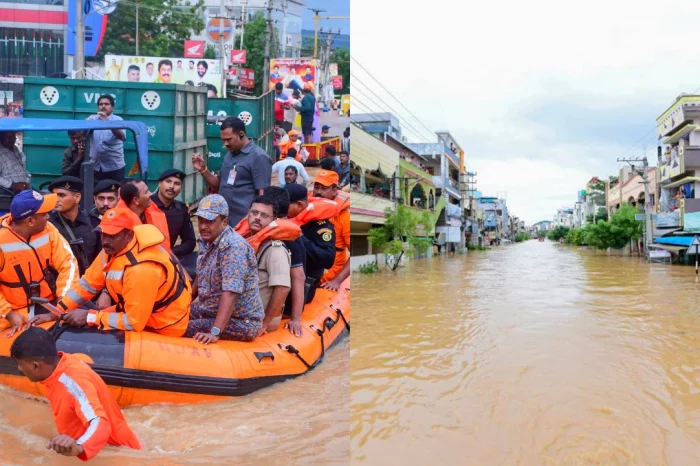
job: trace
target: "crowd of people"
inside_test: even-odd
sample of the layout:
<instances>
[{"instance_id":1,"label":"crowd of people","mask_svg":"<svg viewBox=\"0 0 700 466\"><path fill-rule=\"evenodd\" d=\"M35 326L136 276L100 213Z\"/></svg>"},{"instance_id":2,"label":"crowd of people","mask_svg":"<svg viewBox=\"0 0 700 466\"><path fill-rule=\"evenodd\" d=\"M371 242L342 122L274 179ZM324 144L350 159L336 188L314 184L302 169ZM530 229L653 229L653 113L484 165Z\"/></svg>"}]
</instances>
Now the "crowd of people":
<instances>
[{"instance_id":1,"label":"crowd of people","mask_svg":"<svg viewBox=\"0 0 700 466\"><path fill-rule=\"evenodd\" d=\"M202 198L196 210L198 240L186 205L177 200L186 173L174 168L161 173L155 194L142 179L124 178L123 133L117 130L93 131L89 153L85 153L85 133L70 133L71 146L64 153L63 175L52 182L44 194L30 188L25 156L14 145L15 133L0 133L0 166L13 164L13 171L1 171L0 184L15 192L8 214L0 218L0 330L8 328L7 337L18 334L10 352L27 378L46 385L60 435L51 440L49 447L58 453L88 460L106 444L141 448L101 379L75 356L58 352L52 336L38 325L61 319L63 324L129 332L152 331L166 336L191 338L203 344L214 344L219 340L249 341L280 328L284 315L290 316L285 326L294 336L303 337L301 318L305 305L312 302L319 287L337 292L350 274L349 252L350 236L349 196L341 191L348 156L328 157L334 167L322 169L312 181L312 191L287 176L289 166L284 169L285 184L271 186L273 163L268 154L247 137L243 121L230 117L221 124L221 138L228 150L219 173L210 173L201 154L192 154L191 164L214 193ZM89 158L95 165L94 209L88 212L80 208L84 183L79 176L80 165ZM98 100L99 119L112 119L113 101L104 95ZM197 261L190 272L183 264L194 255Z\"/></svg>"}]
</instances>

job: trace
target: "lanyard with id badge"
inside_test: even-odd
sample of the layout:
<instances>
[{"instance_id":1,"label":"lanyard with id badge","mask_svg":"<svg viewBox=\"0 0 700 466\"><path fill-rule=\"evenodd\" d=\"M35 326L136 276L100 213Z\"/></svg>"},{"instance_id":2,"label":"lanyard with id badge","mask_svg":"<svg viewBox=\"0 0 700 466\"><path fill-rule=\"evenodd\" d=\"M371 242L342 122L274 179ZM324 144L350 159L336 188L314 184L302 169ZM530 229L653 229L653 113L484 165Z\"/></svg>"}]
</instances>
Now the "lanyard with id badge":
<instances>
[{"instance_id":1,"label":"lanyard with id badge","mask_svg":"<svg viewBox=\"0 0 700 466\"><path fill-rule=\"evenodd\" d=\"M228 176L227 183L229 186L233 186L235 182L236 176L236 165L233 165L232 169L229 172Z\"/></svg>"}]
</instances>

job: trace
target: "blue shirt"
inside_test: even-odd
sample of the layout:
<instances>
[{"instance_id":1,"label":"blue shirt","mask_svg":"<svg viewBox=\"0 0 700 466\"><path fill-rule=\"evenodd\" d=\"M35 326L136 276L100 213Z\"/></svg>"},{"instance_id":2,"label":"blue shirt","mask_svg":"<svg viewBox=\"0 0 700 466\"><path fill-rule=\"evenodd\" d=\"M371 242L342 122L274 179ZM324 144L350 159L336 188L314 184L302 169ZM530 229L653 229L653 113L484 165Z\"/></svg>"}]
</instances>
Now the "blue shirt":
<instances>
[{"instance_id":1,"label":"blue shirt","mask_svg":"<svg viewBox=\"0 0 700 466\"><path fill-rule=\"evenodd\" d=\"M111 130L94 130L90 142L90 160L93 162L95 171L107 172L116 170L125 167L124 153L123 148L123 142L115 136ZM109 121L123 121L121 117L111 114L108 118ZM87 120L99 120L99 115L91 115Z\"/></svg>"},{"instance_id":2,"label":"blue shirt","mask_svg":"<svg viewBox=\"0 0 700 466\"><path fill-rule=\"evenodd\" d=\"M264 315L264 310L259 291L257 265L257 260L253 249L247 241L228 225L215 241L209 244L200 240L200 251L197 262L198 300L190 305L208 317L216 317L220 300L224 291L234 292L238 295L231 319L258 321L262 322Z\"/></svg>"}]
</instances>

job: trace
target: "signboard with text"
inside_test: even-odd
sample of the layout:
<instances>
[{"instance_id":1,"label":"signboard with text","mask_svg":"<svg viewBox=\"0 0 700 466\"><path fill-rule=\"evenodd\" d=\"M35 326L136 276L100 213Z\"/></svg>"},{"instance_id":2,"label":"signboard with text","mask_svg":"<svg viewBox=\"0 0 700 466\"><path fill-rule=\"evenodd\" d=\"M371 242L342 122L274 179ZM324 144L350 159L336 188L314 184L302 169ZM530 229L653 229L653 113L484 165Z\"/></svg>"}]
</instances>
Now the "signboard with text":
<instances>
[{"instance_id":1,"label":"signboard with text","mask_svg":"<svg viewBox=\"0 0 700 466\"><path fill-rule=\"evenodd\" d=\"M302 91L305 84L310 84L315 91L317 91L316 81L317 69L317 60L309 58L278 58L270 60L270 88L274 88L277 83L282 83L289 94L295 89Z\"/></svg>"}]
</instances>

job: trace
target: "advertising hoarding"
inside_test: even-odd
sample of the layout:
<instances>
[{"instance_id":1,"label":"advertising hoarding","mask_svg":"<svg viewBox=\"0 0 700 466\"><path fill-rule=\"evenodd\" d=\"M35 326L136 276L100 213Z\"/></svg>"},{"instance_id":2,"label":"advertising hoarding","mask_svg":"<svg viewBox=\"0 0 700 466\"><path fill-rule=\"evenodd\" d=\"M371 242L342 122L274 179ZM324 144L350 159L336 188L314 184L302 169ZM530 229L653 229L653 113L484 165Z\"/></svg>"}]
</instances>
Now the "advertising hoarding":
<instances>
[{"instance_id":1,"label":"advertising hoarding","mask_svg":"<svg viewBox=\"0 0 700 466\"><path fill-rule=\"evenodd\" d=\"M109 81L152 83L163 83L200 86L214 86L218 97L223 97L223 78L220 59L205 59L175 58L139 56L105 55L105 79Z\"/></svg>"},{"instance_id":2,"label":"advertising hoarding","mask_svg":"<svg viewBox=\"0 0 700 466\"><path fill-rule=\"evenodd\" d=\"M290 93L295 89L302 90L304 85L308 83L313 87L315 95L318 91L316 78L318 73L317 64L317 60L309 58L277 58L270 61L270 81L269 85L272 90L278 82L283 83L286 92Z\"/></svg>"}]
</instances>

